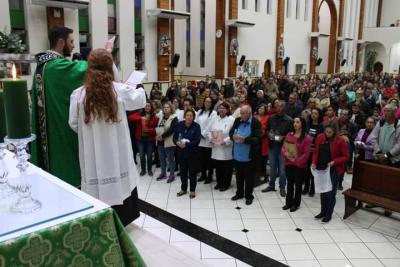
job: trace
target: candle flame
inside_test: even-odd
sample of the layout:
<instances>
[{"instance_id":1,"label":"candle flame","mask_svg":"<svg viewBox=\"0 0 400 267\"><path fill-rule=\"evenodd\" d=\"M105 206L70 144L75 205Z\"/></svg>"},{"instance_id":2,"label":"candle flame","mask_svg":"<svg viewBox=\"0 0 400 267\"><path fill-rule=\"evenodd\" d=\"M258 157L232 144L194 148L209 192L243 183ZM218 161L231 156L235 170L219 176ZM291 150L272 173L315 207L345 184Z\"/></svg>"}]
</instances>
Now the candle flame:
<instances>
[{"instance_id":1,"label":"candle flame","mask_svg":"<svg viewBox=\"0 0 400 267\"><path fill-rule=\"evenodd\" d=\"M15 79L17 78L17 73L16 69L15 64L13 64L12 69L11 73L12 71L12 78Z\"/></svg>"}]
</instances>

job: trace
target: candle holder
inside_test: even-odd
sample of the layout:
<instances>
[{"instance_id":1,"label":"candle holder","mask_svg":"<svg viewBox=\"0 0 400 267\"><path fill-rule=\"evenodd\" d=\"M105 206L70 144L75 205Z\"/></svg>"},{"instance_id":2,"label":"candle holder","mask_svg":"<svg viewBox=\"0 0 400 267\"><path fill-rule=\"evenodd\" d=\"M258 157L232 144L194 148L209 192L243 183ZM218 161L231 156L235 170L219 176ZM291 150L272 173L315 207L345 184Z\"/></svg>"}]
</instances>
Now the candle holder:
<instances>
[{"instance_id":1,"label":"candle holder","mask_svg":"<svg viewBox=\"0 0 400 267\"><path fill-rule=\"evenodd\" d=\"M16 192L15 188L11 185L9 183L7 178L8 174L8 169L5 163L4 159L6 154L5 151L6 147L6 143L0 143L0 199L3 199L8 197L12 195Z\"/></svg>"},{"instance_id":2,"label":"candle holder","mask_svg":"<svg viewBox=\"0 0 400 267\"><path fill-rule=\"evenodd\" d=\"M31 190L31 184L23 184L16 186L16 190L19 192L20 196L16 203L11 206L11 210L15 212L22 213L29 213L34 212L40 209L42 205L41 202L33 198L32 199L30 188ZM22 177L26 176L29 165L28 161L30 157L26 150L26 147L30 141L31 142L37 138L33 133L31 136L26 138L15 139L11 139L5 136L4 140L8 143L13 144L16 148L16 157L18 161L17 166L16 166L20 173L21 178Z\"/></svg>"}]
</instances>

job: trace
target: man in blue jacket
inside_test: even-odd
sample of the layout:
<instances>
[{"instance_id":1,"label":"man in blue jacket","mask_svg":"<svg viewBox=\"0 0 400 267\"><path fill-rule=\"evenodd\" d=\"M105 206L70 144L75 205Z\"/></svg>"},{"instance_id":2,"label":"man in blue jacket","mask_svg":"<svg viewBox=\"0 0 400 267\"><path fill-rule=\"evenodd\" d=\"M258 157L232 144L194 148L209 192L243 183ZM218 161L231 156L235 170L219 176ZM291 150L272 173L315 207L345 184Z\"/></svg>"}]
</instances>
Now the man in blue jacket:
<instances>
[{"instance_id":1,"label":"man in blue jacket","mask_svg":"<svg viewBox=\"0 0 400 267\"><path fill-rule=\"evenodd\" d=\"M254 198L253 193L255 174L257 159L261 154L260 150L261 146L261 136L262 138L261 123L252 116L252 110L250 106L246 105L241 107L240 112L241 117L236 119L230 132L230 137L233 141L233 156L235 165L237 189L236 195L231 198L235 201L244 197L246 198L246 205L251 205Z\"/></svg>"}]
</instances>

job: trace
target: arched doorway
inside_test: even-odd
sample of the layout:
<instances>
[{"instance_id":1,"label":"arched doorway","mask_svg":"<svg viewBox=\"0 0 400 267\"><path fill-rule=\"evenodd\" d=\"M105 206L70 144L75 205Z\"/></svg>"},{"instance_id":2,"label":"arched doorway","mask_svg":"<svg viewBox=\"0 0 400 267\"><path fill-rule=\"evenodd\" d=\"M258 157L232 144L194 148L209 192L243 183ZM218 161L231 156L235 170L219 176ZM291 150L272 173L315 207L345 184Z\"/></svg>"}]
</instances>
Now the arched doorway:
<instances>
[{"instance_id":1,"label":"arched doorway","mask_svg":"<svg viewBox=\"0 0 400 267\"><path fill-rule=\"evenodd\" d=\"M370 72L376 72L376 70L380 72L383 71L388 71L389 69L389 57L387 52L386 49L382 43L377 42L373 42L365 45L362 68L363 71ZM379 63L376 65L374 64Z\"/></svg>"},{"instance_id":2,"label":"arched doorway","mask_svg":"<svg viewBox=\"0 0 400 267\"><path fill-rule=\"evenodd\" d=\"M317 72L333 73L335 69L336 50L337 32L337 24L338 22L336 6L333 0L321 0L318 10L314 10L314 12L318 12L317 18L314 22L313 29L317 29L320 34L329 34L329 38L321 36L318 39L318 43L319 55L323 60L321 65L317 68Z\"/></svg>"},{"instance_id":3,"label":"arched doorway","mask_svg":"<svg viewBox=\"0 0 400 267\"><path fill-rule=\"evenodd\" d=\"M383 70L383 65L382 63L378 61L379 62L374 63L373 69L374 73L377 73L378 74L382 72Z\"/></svg>"},{"instance_id":4,"label":"arched doorway","mask_svg":"<svg viewBox=\"0 0 400 267\"><path fill-rule=\"evenodd\" d=\"M266 60L264 64L264 77L268 78L269 76L270 78L271 73L272 65L270 60Z\"/></svg>"},{"instance_id":5,"label":"arched doorway","mask_svg":"<svg viewBox=\"0 0 400 267\"><path fill-rule=\"evenodd\" d=\"M289 63L290 57L285 57L285 58L282 63L282 69L281 74L284 75L288 75L289 71Z\"/></svg>"}]
</instances>

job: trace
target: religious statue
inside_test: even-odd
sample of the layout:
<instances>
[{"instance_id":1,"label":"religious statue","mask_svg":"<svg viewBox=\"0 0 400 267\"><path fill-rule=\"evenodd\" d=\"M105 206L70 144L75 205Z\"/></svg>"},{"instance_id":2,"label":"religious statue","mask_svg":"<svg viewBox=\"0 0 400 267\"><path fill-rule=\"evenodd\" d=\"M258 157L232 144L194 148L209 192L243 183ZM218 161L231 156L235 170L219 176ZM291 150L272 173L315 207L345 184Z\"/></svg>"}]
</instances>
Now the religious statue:
<instances>
[{"instance_id":1,"label":"religious statue","mask_svg":"<svg viewBox=\"0 0 400 267\"><path fill-rule=\"evenodd\" d=\"M171 51L171 40L169 36L165 35L161 35L160 37L159 44L159 55L170 55Z\"/></svg>"}]
</instances>

